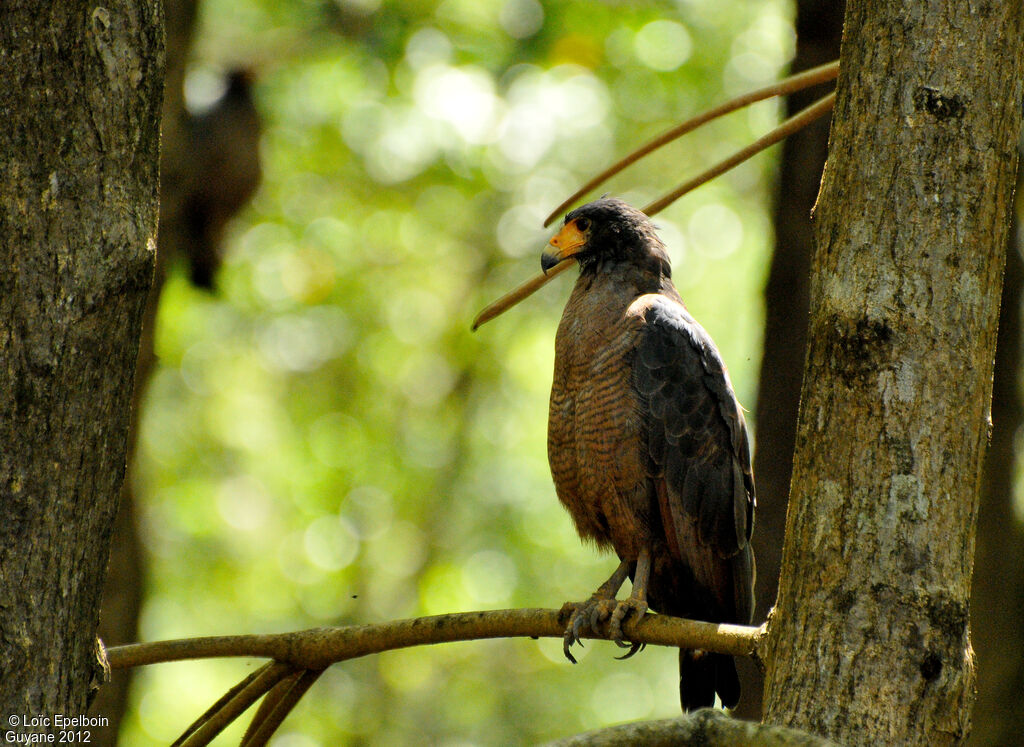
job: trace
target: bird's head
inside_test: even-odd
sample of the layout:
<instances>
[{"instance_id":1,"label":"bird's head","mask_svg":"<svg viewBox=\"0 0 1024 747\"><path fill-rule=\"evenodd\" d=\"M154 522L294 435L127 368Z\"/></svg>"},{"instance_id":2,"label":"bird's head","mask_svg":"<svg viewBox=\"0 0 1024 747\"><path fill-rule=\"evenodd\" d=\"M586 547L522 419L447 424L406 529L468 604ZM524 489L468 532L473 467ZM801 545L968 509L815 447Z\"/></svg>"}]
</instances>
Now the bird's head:
<instances>
[{"instance_id":1,"label":"bird's head","mask_svg":"<svg viewBox=\"0 0 1024 747\"><path fill-rule=\"evenodd\" d=\"M582 206L567 214L563 226L551 240L541 258L542 269L546 272L562 261L571 257L577 259L582 271L595 268L606 263L631 262L645 265L653 262L661 273L669 275L669 260L663 244L657 236L653 225L645 214L619 199L605 197Z\"/></svg>"}]
</instances>

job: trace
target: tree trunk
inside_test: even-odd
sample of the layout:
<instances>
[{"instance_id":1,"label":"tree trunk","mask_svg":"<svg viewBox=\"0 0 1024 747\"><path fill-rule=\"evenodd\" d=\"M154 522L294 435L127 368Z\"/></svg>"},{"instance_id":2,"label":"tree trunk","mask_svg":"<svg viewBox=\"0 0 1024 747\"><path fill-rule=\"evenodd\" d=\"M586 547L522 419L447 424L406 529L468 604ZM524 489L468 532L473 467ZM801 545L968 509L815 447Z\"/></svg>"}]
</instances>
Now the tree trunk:
<instances>
[{"instance_id":1,"label":"tree trunk","mask_svg":"<svg viewBox=\"0 0 1024 747\"><path fill-rule=\"evenodd\" d=\"M978 664L978 695L973 722L972 743L979 745L1011 745L1024 730L1024 616L1024 528L1015 511L1015 470L1017 434L1022 421L1019 374L1021 361L1021 290L1024 285L1024 268L1019 243L1019 221L1014 221L1008 244L1000 313L992 399L993 432L986 459L978 524L976 561L971 603L972 636ZM1024 194L1024 172L1018 169L1015 217L1019 216Z\"/></svg>"},{"instance_id":2,"label":"tree trunk","mask_svg":"<svg viewBox=\"0 0 1024 747\"><path fill-rule=\"evenodd\" d=\"M775 245L765 292L765 331L755 416L757 444L753 460L757 494L756 528L752 538L757 567L755 621L762 622L775 602L783 542L801 381L806 350L809 280L813 241L810 215L818 190L827 151L829 118L822 119L783 141L774 217ZM796 19L797 45L791 72L796 73L831 61L838 58L843 16L843 0L799 0ZM761 719L763 676L750 660L738 660L743 695L736 716L757 720ZM820 86L791 95L787 102L787 116L796 113L827 92L828 87Z\"/></svg>"},{"instance_id":3,"label":"tree trunk","mask_svg":"<svg viewBox=\"0 0 1024 747\"><path fill-rule=\"evenodd\" d=\"M145 392L156 362L154 347L155 322L168 256L175 253L174 239L179 239L185 178L181 175L188 170L188 143L184 89L186 61L190 49L196 13L196 0L163 0L166 32L166 62L161 140L160 226L156 269L146 306L137 361L127 462L128 472L123 484L119 509L114 527L107 578L103 592L99 635L107 646L130 643L138 640L138 620L142 604L146 561L139 532L135 490L131 479L138 437L138 423ZM117 745L120 727L127 705L129 691L135 670L113 671L110 682L100 692L90 709L90 713L107 717L110 725L101 732L93 735L93 745Z\"/></svg>"},{"instance_id":4,"label":"tree trunk","mask_svg":"<svg viewBox=\"0 0 1024 747\"><path fill-rule=\"evenodd\" d=\"M817 207L807 362L804 375L779 595L766 654L766 719L854 744L945 744L962 742L968 733L974 674L968 632L968 608L979 485L986 440L997 315L1020 123L1021 81L1021 6L1018 0L969 5L920 0L899 5L873 0L850 0L846 11L842 63L827 166Z\"/></svg>"},{"instance_id":5,"label":"tree trunk","mask_svg":"<svg viewBox=\"0 0 1024 747\"><path fill-rule=\"evenodd\" d=\"M152 279L156 235L159 129L163 66L162 9L159 0L56 3L41 10L39 3L9 0L0 8L0 174L0 365L0 511L0 689L0 703L5 731L11 714L40 717L43 731L56 714L82 715L101 671L96 642L98 608L119 491L123 480L133 378L145 298Z\"/></svg>"}]
</instances>

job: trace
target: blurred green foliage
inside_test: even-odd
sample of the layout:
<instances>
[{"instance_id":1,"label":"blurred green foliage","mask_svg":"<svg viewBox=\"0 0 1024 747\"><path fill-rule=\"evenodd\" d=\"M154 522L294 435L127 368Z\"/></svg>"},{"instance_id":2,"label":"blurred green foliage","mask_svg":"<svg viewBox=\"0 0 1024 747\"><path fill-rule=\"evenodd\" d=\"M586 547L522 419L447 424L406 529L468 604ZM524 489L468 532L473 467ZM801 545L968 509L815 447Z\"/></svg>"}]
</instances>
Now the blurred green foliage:
<instances>
[{"instance_id":1,"label":"blurred green foliage","mask_svg":"<svg viewBox=\"0 0 1024 747\"><path fill-rule=\"evenodd\" d=\"M580 543L555 496L546 461L545 431L555 326L572 281L565 277L473 335L468 328L475 311L538 269L545 214L592 173L682 117L780 76L794 48L788 2L539 2L535 0L284 0L205 0L187 92L200 103L221 71L241 63L258 68L256 95L265 120L263 188L231 232L228 257L214 297L193 289L173 271L163 296L157 333L159 361L143 416L138 475L151 576L141 629L144 640L246 632L270 632L488 608L553 607L587 596L613 569L614 559ZM401 651L335 666L318 683L281 730L276 745L528 744L622 721L675 715L678 708L676 653L654 647L624 663L611 643L588 643L575 668L562 658L560 641L501 640ZM656 219L673 257L678 289L721 347L742 402L752 405L760 344L762 280L770 241L770 156L762 156L677 203ZM139 673L122 741L131 745L166 744L255 663L216 661L152 666ZM617 177L609 190L640 206L773 125L779 105L767 102L702 131ZM221 739L237 742L240 726Z\"/></svg>"}]
</instances>

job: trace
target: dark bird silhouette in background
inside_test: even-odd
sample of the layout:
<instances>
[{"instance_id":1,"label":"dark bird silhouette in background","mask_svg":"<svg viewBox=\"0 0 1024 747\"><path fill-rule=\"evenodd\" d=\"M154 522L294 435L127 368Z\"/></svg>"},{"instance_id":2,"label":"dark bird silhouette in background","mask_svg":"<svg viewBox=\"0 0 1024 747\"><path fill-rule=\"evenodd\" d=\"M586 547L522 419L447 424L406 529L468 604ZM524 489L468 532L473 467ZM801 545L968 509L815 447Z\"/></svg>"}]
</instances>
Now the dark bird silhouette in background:
<instances>
[{"instance_id":1,"label":"dark bird silhouette in background","mask_svg":"<svg viewBox=\"0 0 1024 747\"><path fill-rule=\"evenodd\" d=\"M208 110L190 118L188 126L190 168L183 208L186 237L184 244L191 280L197 287L213 289L216 274L222 262L222 245L226 225L252 198L261 180L259 145L261 130L261 120L253 99L251 74L239 70L229 73L225 92Z\"/></svg>"},{"instance_id":2,"label":"dark bird silhouette in background","mask_svg":"<svg viewBox=\"0 0 1024 747\"><path fill-rule=\"evenodd\" d=\"M582 634L606 621L614 638L623 648L621 624L631 615L642 616L649 606L660 613L712 622L750 624L753 605L754 560L750 544L755 501L745 422L719 353L708 334L687 311L672 282L669 257L647 216L618 199L603 198L570 212L542 258L545 272L567 257L576 258L581 271L558 327L549 419L548 454L557 494L571 515L581 538L614 550L621 562L613 575L586 602L567 604L564 613L570 616L564 642L566 656ZM716 692L725 708L737 705L740 685L732 656L701 651L680 650L680 697L684 711L713 705ZM620 601L615 598L627 575L634 582L629 598Z\"/></svg>"}]
</instances>

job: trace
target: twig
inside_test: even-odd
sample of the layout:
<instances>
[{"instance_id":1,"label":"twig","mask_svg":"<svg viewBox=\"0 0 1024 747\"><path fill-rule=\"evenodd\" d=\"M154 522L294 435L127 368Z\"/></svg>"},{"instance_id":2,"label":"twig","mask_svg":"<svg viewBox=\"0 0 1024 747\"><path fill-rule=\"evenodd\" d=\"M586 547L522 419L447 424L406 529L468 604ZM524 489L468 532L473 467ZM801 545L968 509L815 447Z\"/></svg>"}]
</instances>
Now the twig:
<instances>
[{"instance_id":1,"label":"twig","mask_svg":"<svg viewBox=\"0 0 1024 747\"><path fill-rule=\"evenodd\" d=\"M300 670L294 672L276 684L262 699L249 725L240 742L241 747L246 747L259 729L287 693L296 682L307 670Z\"/></svg>"},{"instance_id":2,"label":"twig","mask_svg":"<svg viewBox=\"0 0 1024 747\"><path fill-rule=\"evenodd\" d=\"M831 111L835 102L835 93L830 93L788 119L759 139L703 172L642 209L649 216L653 216L684 195L741 163L806 126Z\"/></svg>"},{"instance_id":3,"label":"twig","mask_svg":"<svg viewBox=\"0 0 1024 747\"><path fill-rule=\"evenodd\" d=\"M296 668L282 662L273 662L267 669L224 703L221 707L212 713L196 731L174 743L183 747L204 747L212 742L214 738L228 727L232 721L244 713L254 703L261 698L276 684L293 672Z\"/></svg>"},{"instance_id":4,"label":"twig","mask_svg":"<svg viewBox=\"0 0 1024 747\"><path fill-rule=\"evenodd\" d=\"M757 101L794 92L834 79L839 74L839 61L834 61L787 78L770 86L742 95L694 117L667 131L629 154L590 180L556 208L543 222L546 227L569 206L605 181L653 151L710 121ZM648 216L653 216L685 194L727 171L832 110L835 93L826 96L787 120L755 142L701 173L643 209ZM536 275L488 306L477 315L472 325L473 331L534 293L567 268L571 260L565 260L548 273Z\"/></svg>"},{"instance_id":5,"label":"twig","mask_svg":"<svg viewBox=\"0 0 1024 747\"><path fill-rule=\"evenodd\" d=\"M241 747L263 747L302 697L321 675L323 670L314 671L308 670L292 676L278 684L263 700L241 743Z\"/></svg>"},{"instance_id":6,"label":"twig","mask_svg":"<svg viewBox=\"0 0 1024 747\"><path fill-rule=\"evenodd\" d=\"M566 624L557 611L545 609L520 609L461 613L388 622L380 624L316 629L283 634L226 636L133 644L108 648L108 659L113 670L170 661L235 656L267 657L291 665L292 669L323 669L333 663L389 650L436 643L507 637L549 637L561 639ZM757 627L707 623L668 616L649 614L622 626L627 638L634 642L705 650L740 656L751 655L756 657L763 630ZM604 630L589 638L609 639Z\"/></svg>"},{"instance_id":7,"label":"twig","mask_svg":"<svg viewBox=\"0 0 1024 747\"><path fill-rule=\"evenodd\" d=\"M739 96L700 114L668 130L626 156L591 179L556 208L545 220L543 225L547 226L560 216L564 210L586 194L629 166L655 150L679 138L706 123L756 102L777 96L784 95L835 79L839 72L839 61L837 60L789 77L772 85Z\"/></svg>"},{"instance_id":8,"label":"twig","mask_svg":"<svg viewBox=\"0 0 1024 747\"><path fill-rule=\"evenodd\" d=\"M247 678L245 686L237 689L232 696L223 698L201 717L202 724L190 733L186 731L171 747L204 747L250 706L283 679L294 671L294 666L278 661L261 670L256 678Z\"/></svg>"},{"instance_id":9,"label":"twig","mask_svg":"<svg viewBox=\"0 0 1024 747\"><path fill-rule=\"evenodd\" d=\"M217 701L191 724L178 738L174 744L179 744L201 727L211 716L217 712L228 702L246 687L259 677L263 675L273 666L275 662L268 662L251 673L230 689Z\"/></svg>"},{"instance_id":10,"label":"twig","mask_svg":"<svg viewBox=\"0 0 1024 747\"><path fill-rule=\"evenodd\" d=\"M543 272L531 278L483 309L474 320L470 330L474 331L483 324L501 314L527 297L575 263L575 259L569 258L562 261L547 272Z\"/></svg>"}]
</instances>

